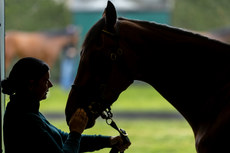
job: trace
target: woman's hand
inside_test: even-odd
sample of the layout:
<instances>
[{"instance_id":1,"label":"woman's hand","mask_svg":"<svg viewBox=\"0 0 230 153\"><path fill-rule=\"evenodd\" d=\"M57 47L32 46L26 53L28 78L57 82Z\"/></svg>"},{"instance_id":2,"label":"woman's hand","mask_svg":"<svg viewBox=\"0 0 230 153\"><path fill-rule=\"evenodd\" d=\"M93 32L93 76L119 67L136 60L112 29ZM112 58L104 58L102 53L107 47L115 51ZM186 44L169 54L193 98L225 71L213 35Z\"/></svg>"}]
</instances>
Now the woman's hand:
<instances>
[{"instance_id":1,"label":"woman's hand","mask_svg":"<svg viewBox=\"0 0 230 153\"><path fill-rule=\"evenodd\" d=\"M122 136L112 136L110 139L110 143L112 147L116 147L120 152L124 152L127 148L128 150L128 148L131 144L131 142L128 142L124 143L121 137Z\"/></svg>"},{"instance_id":2,"label":"woman's hand","mask_svg":"<svg viewBox=\"0 0 230 153\"><path fill-rule=\"evenodd\" d=\"M84 109L78 108L80 109L77 109L75 113L72 116L69 122L70 133L71 132L76 132L82 134L82 133L85 129L88 122L88 118L86 112L85 113Z\"/></svg>"}]
</instances>

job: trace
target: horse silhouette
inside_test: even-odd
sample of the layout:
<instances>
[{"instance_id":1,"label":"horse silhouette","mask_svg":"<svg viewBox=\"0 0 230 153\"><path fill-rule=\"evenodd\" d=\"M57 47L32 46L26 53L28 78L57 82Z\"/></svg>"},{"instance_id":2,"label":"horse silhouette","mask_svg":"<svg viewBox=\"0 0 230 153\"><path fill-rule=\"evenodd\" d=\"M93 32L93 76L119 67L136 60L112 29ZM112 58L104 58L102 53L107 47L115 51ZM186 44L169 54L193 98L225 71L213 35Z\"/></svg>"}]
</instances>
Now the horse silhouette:
<instances>
[{"instance_id":1,"label":"horse silhouette","mask_svg":"<svg viewBox=\"0 0 230 153\"><path fill-rule=\"evenodd\" d=\"M68 124L71 116L77 108L81 107L85 109L89 118L87 128L92 127L99 116L116 101L121 92L125 91L135 80L143 81L149 84L153 87L170 103L183 115L190 125L194 133L196 149L198 153L217 153L230 152L230 143L228 139L230 136L230 55L230 46L217 40L210 39L201 35L177 28L159 24L152 22L133 20L122 18L117 18L116 10L113 4L109 1L102 17L89 31L82 46L81 58L78 72L68 98L66 109L66 119Z\"/></svg>"},{"instance_id":2,"label":"horse silhouette","mask_svg":"<svg viewBox=\"0 0 230 153\"><path fill-rule=\"evenodd\" d=\"M42 60L46 62L49 66L53 66L63 48L69 45L76 46L78 42L78 31L72 26L70 26L66 28L66 29L58 31L43 32L35 32L13 31L7 31L6 33L5 44L5 64L6 68L8 68L14 58L17 57L21 58L24 57L28 57L28 56L37 58Z\"/></svg>"}]
</instances>

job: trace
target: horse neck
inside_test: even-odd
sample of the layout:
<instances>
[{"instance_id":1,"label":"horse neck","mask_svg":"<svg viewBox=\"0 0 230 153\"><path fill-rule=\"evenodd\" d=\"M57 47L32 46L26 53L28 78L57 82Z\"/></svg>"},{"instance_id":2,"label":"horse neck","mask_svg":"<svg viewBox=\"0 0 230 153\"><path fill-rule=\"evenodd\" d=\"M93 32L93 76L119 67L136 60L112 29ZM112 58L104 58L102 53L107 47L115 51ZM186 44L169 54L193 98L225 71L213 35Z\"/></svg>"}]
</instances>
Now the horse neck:
<instances>
[{"instance_id":1,"label":"horse neck","mask_svg":"<svg viewBox=\"0 0 230 153\"><path fill-rule=\"evenodd\" d=\"M178 35L172 31L171 33L165 29L169 28L168 27L152 23L146 22L142 22L122 19L120 23L119 29L120 35L120 41L125 49L123 50L128 50L130 53L136 55L134 56L139 58L135 59L137 64L136 67L137 69L139 66L139 70L135 72L142 74L136 74L136 79L140 79L144 81L153 85L152 78L159 74L151 73L153 69L160 70L156 68L163 66L167 60L171 61L172 60L177 60L180 56L179 52L173 51L173 48L168 48L174 44L179 44L175 38L176 36L179 39L183 39L182 36ZM171 56L172 53L175 56Z\"/></svg>"},{"instance_id":2,"label":"horse neck","mask_svg":"<svg viewBox=\"0 0 230 153\"><path fill-rule=\"evenodd\" d=\"M132 62L131 69L134 69L136 79L149 83L181 113L187 120L195 131L199 126L210 114L214 114L212 110L219 111L214 108L221 107L222 104L215 101L215 96L218 91L227 81L230 76L229 73L230 66L228 60L230 57L229 46L192 33L187 32L177 29L151 23L143 22L138 22L123 20L120 25L120 34L121 46L132 55L127 60L131 57L135 57ZM214 61L220 61L217 65Z\"/></svg>"}]
</instances>

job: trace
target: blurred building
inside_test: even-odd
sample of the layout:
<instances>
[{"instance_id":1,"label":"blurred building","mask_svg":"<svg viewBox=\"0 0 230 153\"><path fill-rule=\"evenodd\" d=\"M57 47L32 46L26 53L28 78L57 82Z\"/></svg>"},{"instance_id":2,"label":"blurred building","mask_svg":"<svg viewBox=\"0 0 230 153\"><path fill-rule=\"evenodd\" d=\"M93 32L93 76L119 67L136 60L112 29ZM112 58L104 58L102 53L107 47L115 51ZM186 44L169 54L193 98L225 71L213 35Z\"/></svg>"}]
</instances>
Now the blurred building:
<instances>
[{"instance_id":1,"label":"blurred building","mask_svg":"<svg viewBox=\"0 0 230 153\"><path fill-rule=\"evenodd\" d=\"M118 16L133 19L152 21L156 22L170 25L171 23L171 14L174 4L174 0L111 0L115 6L117 10ZM81 30L81 38L85 38L84 37L87 32L92 26L94 24L102 17L102 14L107 4L107 0L68 0L67 4L73 14L73 23L78 26Z\"/></svg>"}]
</instances>

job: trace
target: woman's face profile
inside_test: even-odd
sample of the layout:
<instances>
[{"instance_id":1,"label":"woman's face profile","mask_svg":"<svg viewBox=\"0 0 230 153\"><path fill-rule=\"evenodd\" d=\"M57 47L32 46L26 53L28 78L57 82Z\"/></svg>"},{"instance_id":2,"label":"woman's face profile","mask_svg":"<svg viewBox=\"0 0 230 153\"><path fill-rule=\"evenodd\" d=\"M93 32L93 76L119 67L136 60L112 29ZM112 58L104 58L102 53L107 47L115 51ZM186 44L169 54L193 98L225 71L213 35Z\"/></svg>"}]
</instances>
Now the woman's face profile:
<instances>
[{"instance_id":1,"label":"woman's face profile","mask_svg":"<svg viewBox=\"0 0 230 153\"><path fill-rule=\"evenodd\" d=\"M34 82L33 81L33 85L31 89L31 90L39 101L42 100L46 99L47 98L47 94L49 90L49 88L53 86L52 82L50 80L50 73L49 71L43 75L38 81Z\"/></svg>"}]
</instances>

